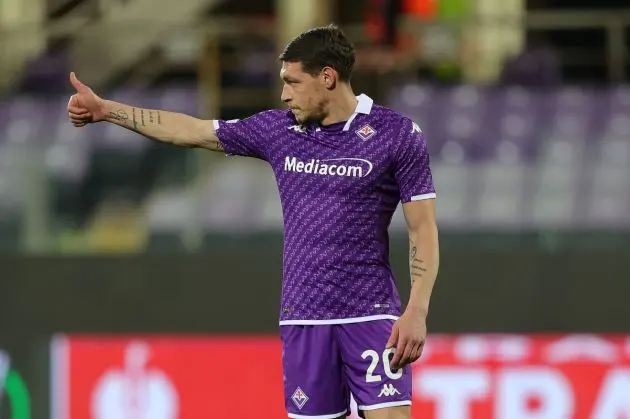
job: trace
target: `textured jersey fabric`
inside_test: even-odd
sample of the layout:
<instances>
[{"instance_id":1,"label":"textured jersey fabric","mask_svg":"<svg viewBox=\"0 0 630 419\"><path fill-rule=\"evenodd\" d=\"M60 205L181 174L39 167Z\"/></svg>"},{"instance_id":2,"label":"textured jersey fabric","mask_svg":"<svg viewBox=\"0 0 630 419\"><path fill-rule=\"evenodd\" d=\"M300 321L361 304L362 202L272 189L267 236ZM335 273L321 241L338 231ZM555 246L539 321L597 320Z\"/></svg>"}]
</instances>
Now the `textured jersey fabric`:
<instances>
[{"instance_id":1,"label":"textured jersey fabric","mask_svg":"<svg viewBox=\"0 0 630 419\"><path fill-rule=\"evenodd\" d=\"M367 95L359 95L356 111L348 121L325 126L314 125L304 126L298 124L290 110L271 110L262 112L241 120L214 121L218 136L227 154L252 157L267 161L272 167L277 183L283 212L284 226L283 279L280 319L281 324L320 324L343 323L380 318L398 318L401 305L389 262L389 246L388 227L398 203L436 198L424 135L418 125L406 117L387 108L376 105Z\"/></svg>"}]
</instances>

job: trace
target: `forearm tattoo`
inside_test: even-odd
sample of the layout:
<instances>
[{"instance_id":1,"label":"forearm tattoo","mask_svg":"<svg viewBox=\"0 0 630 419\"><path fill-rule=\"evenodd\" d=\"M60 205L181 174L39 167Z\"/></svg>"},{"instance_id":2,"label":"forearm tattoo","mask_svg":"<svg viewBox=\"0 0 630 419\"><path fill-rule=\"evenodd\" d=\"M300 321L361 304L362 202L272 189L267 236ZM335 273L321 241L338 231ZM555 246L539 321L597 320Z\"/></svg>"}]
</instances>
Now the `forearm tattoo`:
<instances>
[{"instance_id":1,"label":"forearm tattoo","mask_svg":"<svg viewBox=\"0 0 630 419\"><path fill-rule=\"evenodd\" d=\"M155 124L160 125L162 124L160 111L146 110L142 109L132 108L132 116L130 121L129 115L125 111L121 109L115 112L111 112L108 114L109 118L116 121L121 125L131 128L136 131L138 131L138 126L146 127L149 124Z\"/></svg>"},{"instance_id":2,"label":"forearm tattoo","mask_svg":"<svg viewBox=\"0 0 630 419\"><path fill-rule=\"evenodd\" d=\"M417 246L410 240L410 255L409 259L411 280L412 287L416 280L422 278L427 269L426 269L424 260L417 253Z\"/></svg>"},{"instance_id":3,"label":"forearm tattoo","mask_svg":"<svg viewBox=\"0 0 630 419\"><path fill-rule=\"evenodd\" d=\"M127 125L129 118L128 114L123 110L119 110L116 112L110 112L108 116L112 119L118 121L123 125Z\"/></svg>"},{"instance_id":4,"label":"forearm tattoo","mask_svg":"<svg viewBox=\"0 0 630 419\"><path fill-rule=\"evenodd\" d=\"M133 128L136 132L138 129L138 124L136 116L136 108L134 108L132 109L133 121Z\"/></svg>"}]
</instances>

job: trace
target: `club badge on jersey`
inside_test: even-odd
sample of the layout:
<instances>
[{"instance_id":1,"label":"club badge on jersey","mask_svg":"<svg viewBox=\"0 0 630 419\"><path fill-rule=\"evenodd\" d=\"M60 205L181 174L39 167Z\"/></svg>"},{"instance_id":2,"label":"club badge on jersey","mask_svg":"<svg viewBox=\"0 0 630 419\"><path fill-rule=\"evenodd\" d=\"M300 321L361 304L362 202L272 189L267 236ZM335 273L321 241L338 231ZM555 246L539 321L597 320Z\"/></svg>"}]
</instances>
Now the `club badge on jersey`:
<instances>
[{"instance_id":1,"label":"club badge on jersey","mask_svg":"<svg viewBox=\"0 0 630 419\"><path fill-rule=\"evenodd\" d=\"M365 141L372 137L376 134L376 130L375 130L368 124L366 124L356 131L356 133L361 139Z\"/></svg>"}]
</instances>

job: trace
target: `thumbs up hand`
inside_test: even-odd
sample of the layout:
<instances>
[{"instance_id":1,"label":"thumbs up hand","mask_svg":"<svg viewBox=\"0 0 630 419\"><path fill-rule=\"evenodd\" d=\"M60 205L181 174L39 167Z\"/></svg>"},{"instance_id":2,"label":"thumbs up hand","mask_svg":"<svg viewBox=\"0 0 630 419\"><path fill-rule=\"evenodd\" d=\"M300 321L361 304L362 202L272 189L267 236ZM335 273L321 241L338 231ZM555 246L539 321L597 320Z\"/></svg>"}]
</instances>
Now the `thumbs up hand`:
<instances>
[{"instance_id":1,"label":"thumbs up hand","mask_svg":"<svg viewBox=\"0 0 630 419\"><path fill-rule=\"evenodd\" d=\"M105 101L97 95L87 86L80 81L73 71L70 75L70 81L77 93L71 96L68 105L68 113L70 121L77 127L81 127L88 123L98 122L105 119Z\"/></svg>"}]
</instances>

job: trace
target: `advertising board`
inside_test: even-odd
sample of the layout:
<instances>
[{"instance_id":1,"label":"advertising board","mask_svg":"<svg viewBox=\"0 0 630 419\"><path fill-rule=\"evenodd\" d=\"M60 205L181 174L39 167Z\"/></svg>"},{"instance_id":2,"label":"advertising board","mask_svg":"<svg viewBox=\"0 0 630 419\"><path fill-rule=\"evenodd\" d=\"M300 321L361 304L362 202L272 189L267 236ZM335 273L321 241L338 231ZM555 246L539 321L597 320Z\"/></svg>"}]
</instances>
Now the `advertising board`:
<instances>
[{"instance_id":1,"label":"advertising board","mask_svg":"<svg viewBox=\"0 0 630 419\"><path fill-rule=\"evenodd\" d=\"M132 417L136 419L208 419L229 417L239 419L285 419L280 340L273 336L215 337L207 336L88 336L59 336L52 343L52 419L108 419ZM611 419L630 418L630 336L579 335L433 335L429 337L422 360L414 364L414 393L412 413L415 418L452 419Z\"/></svg>"}]
</instances>

